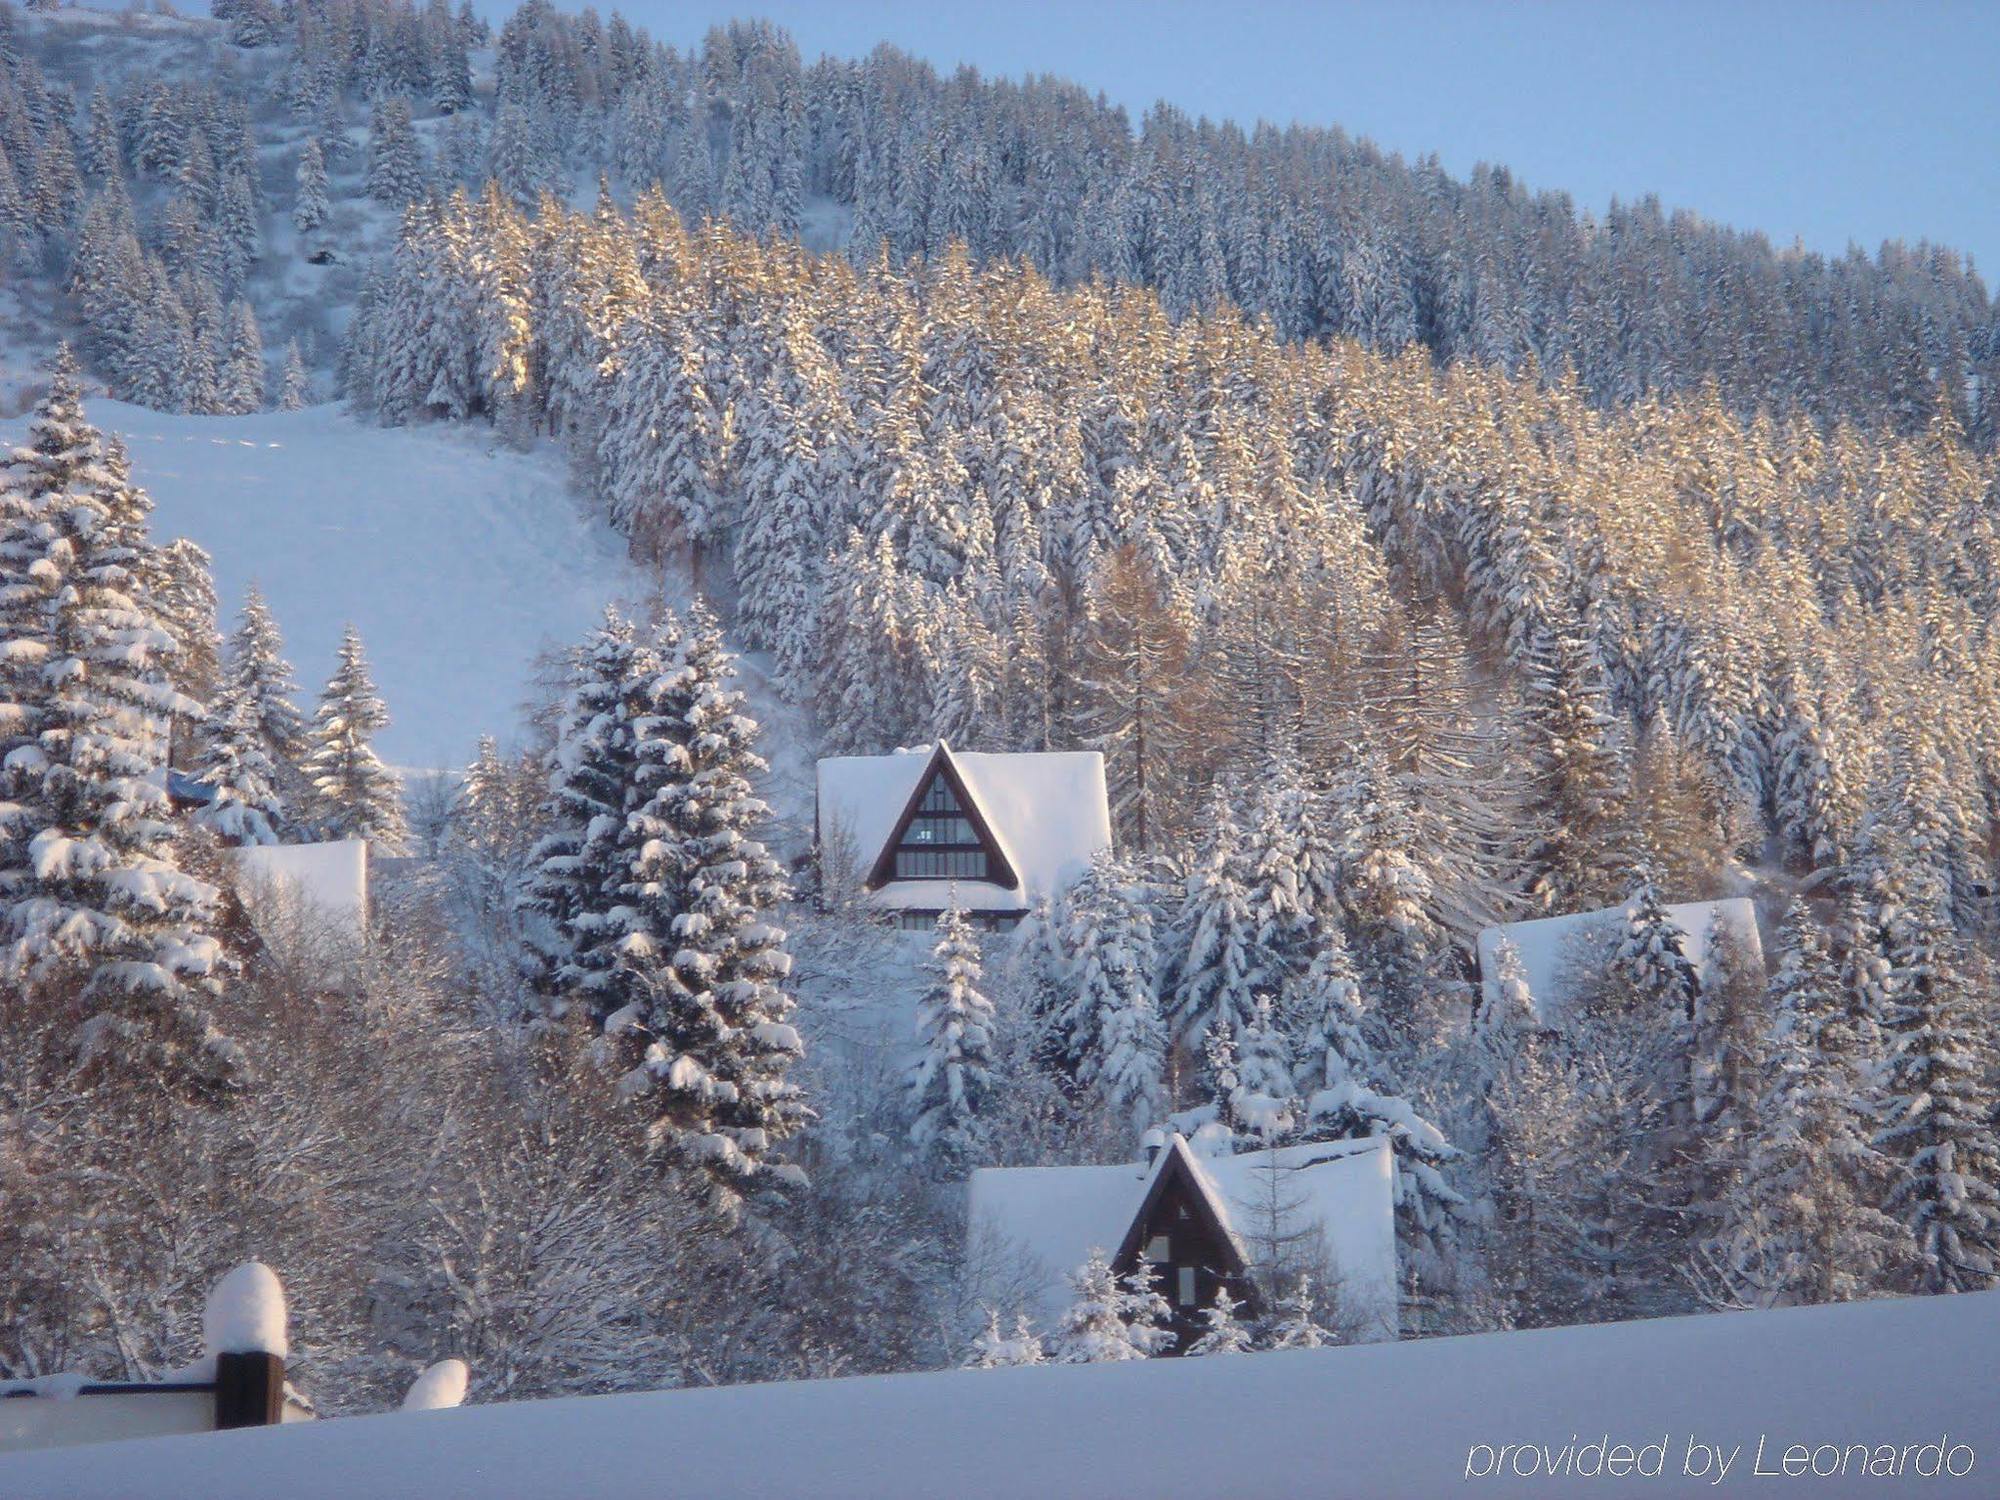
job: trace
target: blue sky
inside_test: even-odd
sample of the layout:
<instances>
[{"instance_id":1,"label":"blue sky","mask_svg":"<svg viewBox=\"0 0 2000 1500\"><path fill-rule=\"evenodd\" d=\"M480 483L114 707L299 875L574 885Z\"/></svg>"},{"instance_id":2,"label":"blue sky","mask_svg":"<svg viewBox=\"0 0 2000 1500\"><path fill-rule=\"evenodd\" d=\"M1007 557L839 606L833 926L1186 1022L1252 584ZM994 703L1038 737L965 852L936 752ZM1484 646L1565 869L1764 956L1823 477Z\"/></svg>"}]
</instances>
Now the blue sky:
<instances>
[{"instance_id":1,"label":"blue sky","mask_svg":"<svg viewBox=\"0 0 2000 1500\"><path fill-rule=\"evenodd\" d=\"M1860 4L1842 0L1654 0L1650 3L1446 3L1442 0L1217 4L1164 0L599 0L681 47L730 16L765 15L793 32L806 55L858 55L884 39L948 69L965 60L991 74L1057 73L1138 111L1160 97L1214 117L1337 124L1408 156L1435 151L1456 176L1481 159L1504 163L1535 188L1562 187L1588 208L1654 191L1668 204L1837 254L1852 240L1872 251L1884 238L1929 239L1970 251L1991 285L2000 266L2000 3Z\"/></svg>"}]
</instances>

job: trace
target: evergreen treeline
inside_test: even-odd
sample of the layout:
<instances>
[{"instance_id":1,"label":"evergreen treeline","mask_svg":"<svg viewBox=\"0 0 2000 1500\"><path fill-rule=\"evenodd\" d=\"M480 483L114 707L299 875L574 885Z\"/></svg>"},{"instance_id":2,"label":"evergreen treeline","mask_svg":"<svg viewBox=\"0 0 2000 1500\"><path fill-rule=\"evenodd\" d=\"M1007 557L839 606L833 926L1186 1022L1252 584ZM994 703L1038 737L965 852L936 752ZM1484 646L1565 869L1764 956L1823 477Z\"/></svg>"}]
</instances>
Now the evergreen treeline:
<instances>
[{"instance_id":1,"label":"evergreen treeline","mask_svg":"<svg viewBox=\"0 0 2000 1500\"><path fill-rule=\"evenodd\" d=\"M967 69L947 78L885 46L864 59L803 62L787 35L765 23L731 24L683 55L624 21L529 0L492 36L466 6L339 0L275 7L266 0L223 0L233 51L261 61L226 79L97 81L84 109L69 86L42 78L27 24L0 19L0 232L22 260L74 288L89 353L122 393L152 405L229 412L254 403L242 283L285 214L300 233L293 253L314 255L345 200L401 204L489 176L524 205L606 174L628 198L657 183L687 222L724 216L746 232L843 240L864 268L879 253L936 260L962 242L977 264L1025 259L1063 287L1095 279L1154 288L1171 318L1234 304L1289 339L1346 337L1384 354L1418 346L1440 363L1468 359L1577 386L1601 407L1714 385L1725 408L1746 419L1762 409L1920 432L1940 384L1976 446L1994 442L2000 337L1986 287L1955 252L1925 244L1833 257L1786 249L1643 199L1594 219L1559 192L1529 193L1500 166L1454 181L1430 158L1410 164L1333 130L1213 124L1159 104L1139 122L1057 79L994 83ZM276 280L244 301L270 319ZM284 170L259 172L257 147L272 148ZM491 87L472 62L493 42Z\"/></svg>"}]
</instances>

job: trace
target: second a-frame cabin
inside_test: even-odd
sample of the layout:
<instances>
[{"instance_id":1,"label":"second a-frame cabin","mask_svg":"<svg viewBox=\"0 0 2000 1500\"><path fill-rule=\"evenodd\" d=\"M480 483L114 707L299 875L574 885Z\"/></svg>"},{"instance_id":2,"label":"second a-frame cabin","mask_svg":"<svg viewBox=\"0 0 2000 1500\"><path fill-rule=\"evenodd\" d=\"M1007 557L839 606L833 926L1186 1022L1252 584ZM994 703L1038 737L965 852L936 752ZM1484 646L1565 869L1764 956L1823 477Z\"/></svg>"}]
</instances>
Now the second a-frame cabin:
<instances>
[{"instance_id":1,"label":"second a-frame cabin","mask_svg":"<svg viewBox=\"0 0 2000 1500\"><path fill-rule=\"evenodd\" d=\"M1097 752L990 753L956 752L943 742L887 755L831 758L819 761L817 826L822 878L829 885L858 886L868 903L895 913L902 926L927 929L953 899L983 927L1010 928L1040 900L1058 894L1083 874L1094 856L1112 845L1103 759Z\"/></svg>"},{"instance_id":2,"label":"second a-frame cabin","mask_svg":"<svg viewBox=\"0 0 2000 1500\"><path fill-rule=\"evenodd\" d=\"M1151 1132L1144 1164L980 1169L971 1174L968 1205L968 1260L979 1297L991 1306L1025 1312L1044 1330L1057 1327L1073 1294L1070 1277L1092 1251L1102 1252L1121 1277L1143 1265L1170 1306L1176 1353L1188 1346L1223 1288L1253 1315L1262 1309L1252 1265L1295 1259L1310 1261L1342 1336L1359 1342L1397 1337L1399 1313L1392 1146L1384 1136L1205 1157L1180 1135Z\"/></svg>"}]
</instances>

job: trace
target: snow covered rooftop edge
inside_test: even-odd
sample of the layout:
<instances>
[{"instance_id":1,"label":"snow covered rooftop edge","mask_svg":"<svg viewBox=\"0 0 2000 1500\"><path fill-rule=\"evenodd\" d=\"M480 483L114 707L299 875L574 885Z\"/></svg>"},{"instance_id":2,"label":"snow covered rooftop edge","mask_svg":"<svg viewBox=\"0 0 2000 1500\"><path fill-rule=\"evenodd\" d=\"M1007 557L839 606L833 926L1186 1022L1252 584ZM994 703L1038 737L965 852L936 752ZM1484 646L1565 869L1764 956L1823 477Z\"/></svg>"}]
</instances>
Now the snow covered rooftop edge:
<instances>
[{"instance_id":1,"label":"snow covered rooftop edge","mask_svg":"<svg viewBox=\"0 0 2000 1500\"><path fill-rule=\"evenodd\" d=\"M1498 1480L1484 1486L1495 1494L1579 1493L1658 1500L1762 1490L1757 1480L1738 1483L1763 1435L1767 1468L1790 1443L1967 1444L1978 1458L1971 1480L1778 1483L1772 1494L1982 1493L1987 1466L2000 1454L2000 1403L1993 1400L1992 1350L2000 1344L2000 1292L1231 1357L856 1378L532 1402L338 1420L24 1454L0 1467L0 1500L132 1500L199 1495L206 1500L398 1500L458 1495L538 1500L699 1495L705 1497L971 1497L1024 1500L1143 1495L1152 1500L1348 1495L1378 1500L1429 1500L1483 1492L1464 1476L1473 1444L1667 1441L1663 1473L1562 1482ZM1742 1446L1729 1485L1682 1473L1688 1440Z\"/></svg>"}]
</instances>

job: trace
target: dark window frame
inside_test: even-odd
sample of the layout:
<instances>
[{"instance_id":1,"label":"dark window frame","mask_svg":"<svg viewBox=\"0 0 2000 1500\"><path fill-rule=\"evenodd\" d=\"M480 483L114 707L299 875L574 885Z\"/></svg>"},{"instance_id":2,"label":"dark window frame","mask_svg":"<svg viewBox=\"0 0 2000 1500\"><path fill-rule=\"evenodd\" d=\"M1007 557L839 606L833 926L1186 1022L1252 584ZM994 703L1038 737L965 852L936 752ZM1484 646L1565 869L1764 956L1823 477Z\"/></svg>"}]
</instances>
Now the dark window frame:
<instances>
[{"instance_id":1,"label":"dark window frame","mask_svg":"<svg viewBox=\"0 0 2000 1500\"><path fill-rule=\"evenodd\" d=\"M866 882L870 890L895 881L932 880L990 884L1015 889L1020 883L944 744L939 744L915 785ZM920 825L928 831L942 831L952 836L949 842L910 839L911 829Z\"/></svg>"}]
</instances>

